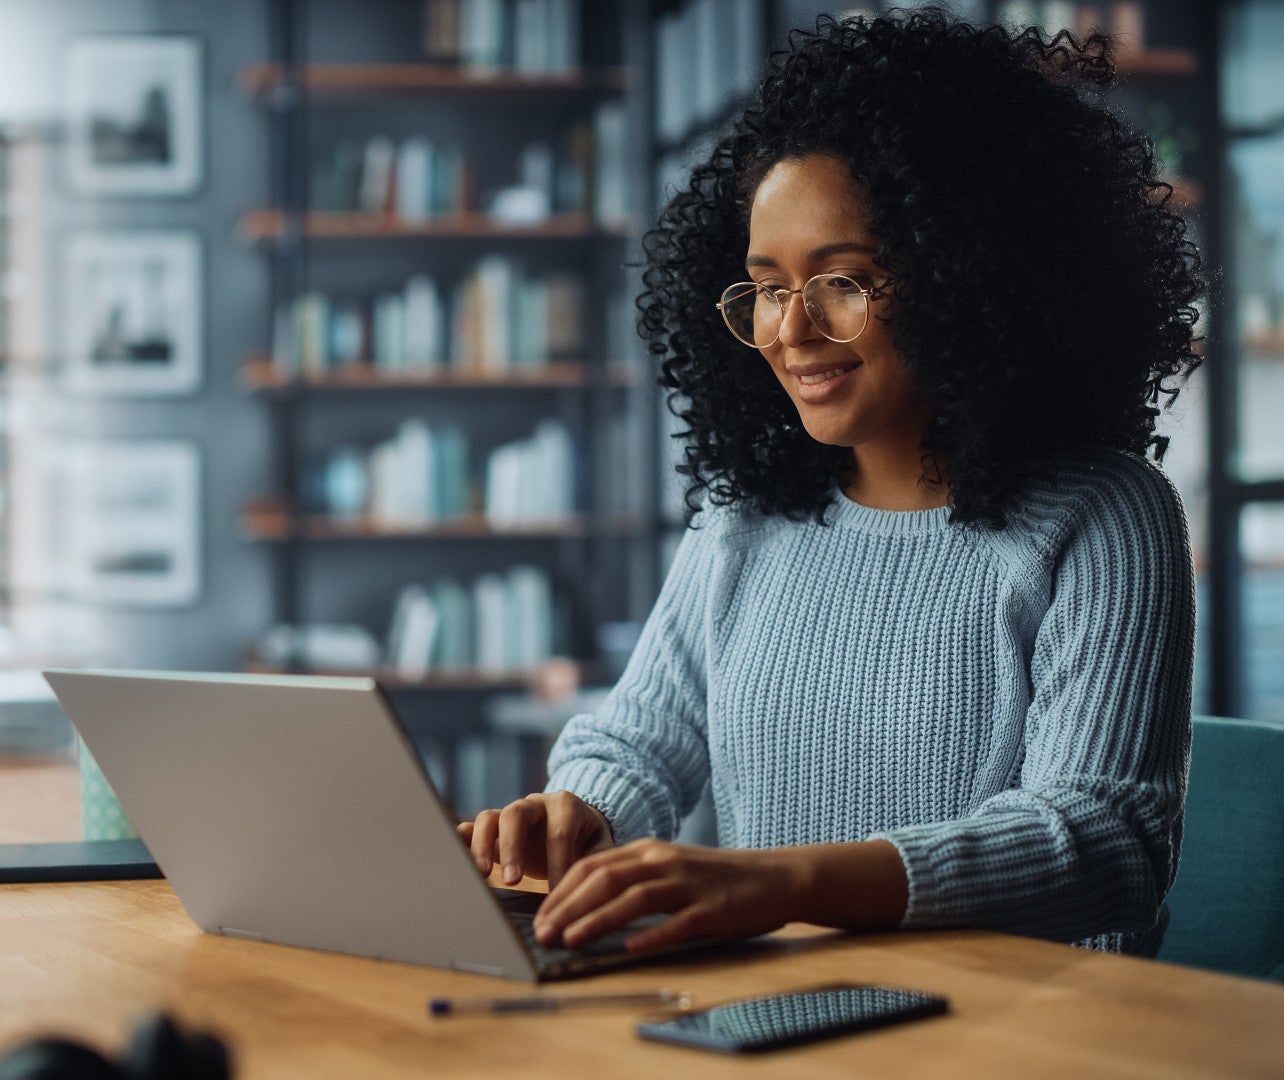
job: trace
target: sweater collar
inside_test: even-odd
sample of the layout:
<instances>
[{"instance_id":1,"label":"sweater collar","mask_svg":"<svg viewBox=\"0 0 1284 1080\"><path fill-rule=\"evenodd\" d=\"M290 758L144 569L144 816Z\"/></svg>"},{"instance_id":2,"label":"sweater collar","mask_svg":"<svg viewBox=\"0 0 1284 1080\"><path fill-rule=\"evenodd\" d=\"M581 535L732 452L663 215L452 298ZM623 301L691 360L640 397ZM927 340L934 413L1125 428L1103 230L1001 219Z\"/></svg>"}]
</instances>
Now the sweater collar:
<instances>
[{"instance_id":1,"label":"sweater collar","mask_svg":"<svg viewBox=\"0 0 1284 1080\"><path fill-rule=\"evenodd\" d=\"M949 527L950 506L910 511L894 511L869 508L853 501L840 490L835 490L833 500L825 515L825 521L831 525L873 534L911 536L942 532Z\"/></svg>"}]
</instances>

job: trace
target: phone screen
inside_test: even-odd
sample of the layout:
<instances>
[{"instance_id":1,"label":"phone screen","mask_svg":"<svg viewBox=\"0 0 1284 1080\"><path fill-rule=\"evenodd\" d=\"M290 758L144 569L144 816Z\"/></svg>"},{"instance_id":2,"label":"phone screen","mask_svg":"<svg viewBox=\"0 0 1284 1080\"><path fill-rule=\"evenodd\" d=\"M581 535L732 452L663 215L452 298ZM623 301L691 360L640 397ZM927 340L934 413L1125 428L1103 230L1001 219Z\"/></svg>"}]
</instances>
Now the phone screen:
<instances>
[{"instance_id":1,"label":"phone screen","mask_svg":"<svg viewBox=\"0 0 1284 1080\"><path fill-rule=\"evenodd\" d=\"M725 1052L754 1052L792 1045L828 1036L853 1032L943 1013L947 1008L947 999L929 994L880 986L836 985L799 992L740 1001L692 1013L662 1022L638 1024L637 1033L645 1038Z\"/></svg>"}]
</instances>

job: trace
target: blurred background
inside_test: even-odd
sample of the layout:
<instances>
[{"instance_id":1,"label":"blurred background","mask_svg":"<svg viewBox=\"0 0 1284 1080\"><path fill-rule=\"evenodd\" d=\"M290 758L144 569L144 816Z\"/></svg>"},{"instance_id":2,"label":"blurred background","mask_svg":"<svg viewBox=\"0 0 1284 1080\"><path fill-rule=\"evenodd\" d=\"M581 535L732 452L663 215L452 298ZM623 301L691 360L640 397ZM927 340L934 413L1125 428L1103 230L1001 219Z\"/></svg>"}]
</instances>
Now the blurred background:
<instances>
[{"instance_id":1,"label":"blurred background","mask_svg":"<svg viewBox=\"0 0 1284 1080\"><path fill-rule=\"evenodd\" d=\"M568 716L597 702L626 661L681 529L681 492L672 471L672 428L633 326L643 231L749 94L770 52L820 13L876 12L888 4L825 6L788 0L11 0L0 0L0 842L77 839L94 775L38 673L47 665L246 671L375 673L388 689L426 764L461 815L540 787L545 747ZM1165 465L1187 501L1200 588L1196 711L1284 720L1284 246L1284 1L950 4L973 20L1115 32L1120 43L1116 108L1149 133L1217 286L1203 315L1205 365L1162 424L1172 443Z\"/></svg>"}]
</instances>

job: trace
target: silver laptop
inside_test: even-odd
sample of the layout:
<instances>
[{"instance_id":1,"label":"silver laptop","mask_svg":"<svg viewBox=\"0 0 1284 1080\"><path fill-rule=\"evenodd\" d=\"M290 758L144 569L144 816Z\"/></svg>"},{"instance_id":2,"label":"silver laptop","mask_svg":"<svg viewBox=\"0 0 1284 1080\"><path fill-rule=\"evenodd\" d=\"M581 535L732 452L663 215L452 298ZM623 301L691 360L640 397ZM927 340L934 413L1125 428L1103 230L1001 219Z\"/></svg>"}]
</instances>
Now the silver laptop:
<instances>
[{"instance_id":1,"label":"silver laptop","mask_svg":"<svg viewBox=\"0 0 1284 1080\"><path fill-rule=\"evenodd\" d=\"M536 946L530 926L540 895L489 888L455 831L454 822L384 694L371 678L50 670L44 675L194 923L213 933L532 981L576 976L634 962L619 933L579 951Z\"/></svg>"}]
</instances>

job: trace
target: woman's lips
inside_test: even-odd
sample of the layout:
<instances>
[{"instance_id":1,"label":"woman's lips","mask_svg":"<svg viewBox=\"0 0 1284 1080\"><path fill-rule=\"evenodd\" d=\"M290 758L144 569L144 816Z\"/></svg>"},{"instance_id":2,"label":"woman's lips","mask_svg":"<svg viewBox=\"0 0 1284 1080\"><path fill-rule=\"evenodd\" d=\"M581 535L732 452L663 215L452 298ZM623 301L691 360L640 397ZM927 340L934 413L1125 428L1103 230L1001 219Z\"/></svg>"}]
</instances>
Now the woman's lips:
<instances>
[{"instance_id":1,"label":"woman's lips","mask_svg":"<svg viewBox=\"0 0 1284 1080\"><path fill-rule=\"evenodd\" d=\"M822 372L794 376L798 398L808 404L822 402L835 395L850 381L850 375L862 365L857 364L851 366L829 369Z\"/></svg>"}]
</instances>

